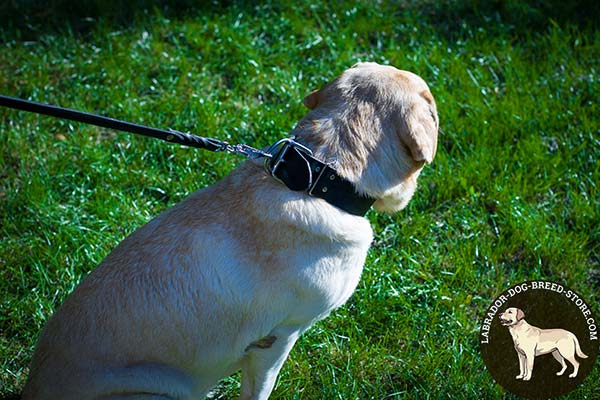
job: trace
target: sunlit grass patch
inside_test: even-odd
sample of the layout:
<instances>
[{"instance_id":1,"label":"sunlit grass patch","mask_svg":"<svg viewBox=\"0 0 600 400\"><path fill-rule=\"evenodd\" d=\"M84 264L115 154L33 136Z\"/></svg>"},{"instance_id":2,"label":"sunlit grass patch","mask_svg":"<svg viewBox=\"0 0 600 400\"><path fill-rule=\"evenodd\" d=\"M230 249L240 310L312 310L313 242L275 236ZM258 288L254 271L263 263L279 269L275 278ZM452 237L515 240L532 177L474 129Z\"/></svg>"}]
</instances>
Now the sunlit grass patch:
<instances>
[{"instance_id":1,"label":"sunlit grass patch","mask_svg":"<svg viewBox=\"0 0 600 400\"><path fill-rule=\"evenodd\" d=\"M46 26L32 13L29 28L16 20L0 29L0 93L53 103L153 126L175 129L261 147L287 134L304 112L301 98L359 60L386 63L418 73L428 82L437 101L441 124L437 158L423 172L417 194L405 211L393 216L368 213L377 234L359 287L348 303L309 331L298 343L284 367L273 397L286 399L505 398L485 369L478 350L479 321L492 298L509 286L529 278L561 281L585 296L600 316L600 233L598 88L599 32L590 22L598 8L589 8L589 20L566 5L556 5L556 10L520 2L472 7L467 3L372 4L368 2L222 5L218 11L184 2L179 10L161 3L154 8L141 1L147 12L131 10L131 18L113 18L113 9L97 7L93 20L84 20L80 9L49 15L49 22L65 17L66 26ZM240 162L240 158L172 146L154 140L0 108L0 393L16 392L23 386L35 340L46 319L83 277L127 234L192 192L220 179ZM600 390L598 367L570 398L591 398ZM232 398L237 394L237 375L217 387L213 398Z\"/></svg>"}]
</instances>

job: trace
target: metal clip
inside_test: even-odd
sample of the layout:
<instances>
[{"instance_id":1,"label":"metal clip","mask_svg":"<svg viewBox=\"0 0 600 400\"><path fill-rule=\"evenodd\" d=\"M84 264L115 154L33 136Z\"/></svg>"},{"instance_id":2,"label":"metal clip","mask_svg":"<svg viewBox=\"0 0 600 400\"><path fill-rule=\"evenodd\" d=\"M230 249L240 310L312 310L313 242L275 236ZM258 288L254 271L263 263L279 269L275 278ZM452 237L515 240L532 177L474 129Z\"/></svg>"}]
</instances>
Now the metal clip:
<instances>
[{"instance_id":1,"label":"metal clip","mask_svg":"<svg viewBox=\"0 0 600 400\"><path fill-rule=\"evenodd\" d=\"M229 151L246 157L252 159L264 158L269 159L272 157L272 154L263 151L252 147L245 144L237 144L233 146L229 145L230 149Z\"/></svg>"},{"instance_id":2,"label":"metal clip","mask_svg":"<svg viewBox=\"0 0 600 400\"><path fill-rule=\"evenodd\" d=\"M257 149L245 144L238 144L232 145L226 142L221 142L217 145L220 147L214 151L219 152L227 152L238 155L241 155L247 158L253 159L264 158L270 159L273 155L271 153L267 152Z\"/></svg>"},{"instance_id":3,"label":"metal clip","mask_svg":"<svg viewBox=\"0 0 600 400\"><path fill-rule=\"evenodd\" d=\"M281 139L274 144L269 147L266 152L272 155L273 155L275 150L280 147L282 147L282 151L284 146L290 146L298 148L302 151L312 156L314 154L313 153L310 149L303 145L293 140L295 138L283 138L285 139Z\"/></svg>"}]
</instances>

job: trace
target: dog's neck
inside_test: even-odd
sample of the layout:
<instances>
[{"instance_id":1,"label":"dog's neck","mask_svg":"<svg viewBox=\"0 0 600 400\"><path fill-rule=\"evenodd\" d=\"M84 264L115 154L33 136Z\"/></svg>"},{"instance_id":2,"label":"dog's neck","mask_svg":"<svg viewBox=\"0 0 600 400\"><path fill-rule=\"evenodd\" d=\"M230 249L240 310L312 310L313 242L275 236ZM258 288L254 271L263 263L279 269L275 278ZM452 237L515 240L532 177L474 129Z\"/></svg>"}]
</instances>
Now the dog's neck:
<instances>
[{"instance_id":1,"label":"dog's neck","mask_svg":"<svg viewBox=\"0 0 600 400\"><path fill-rule=\"evenodd\" d=\"M321 116L320 110L314 110L299 122L291 133L295 137L314 152L315 157L333 166L341 176L356 184L366 169L369 154L375 147L376 143L364 143L352 135L344 135L345 140L337 132L342 129L349 130L348 125L342 125L342 121L326 114ZM351 142L349 138L354 138Z\"/></svg>"},{"instance_id":2,"label":"dog's neck","mask_svg":"<svg viewBox=\"0 0 600 400\"><path fill-rule=\"evenodd\" d=\"M276 231L279 225L292 226L317 236L325 237L329 240L340 242L370 244L373 234L369 221L363 217L350 214L332 205L321 199L312 197L306 193L292 191L268 175L259 161L249 160L240 166L220 183L230 186L231 192L243 192L251 198L251 202L255 207L247 211L257 216L256 220L271 222L271 231Z\"/></svg>"},{"instance_id":3,"label":"dog's neck","mask_svg":"<svg viewBox=\"0 0 600 400\"><path fill-rule=\"evenodd\" d=\"M273 146L277 150L272 153L272 158L264 163L268 173L292 191L302 191L313 197L319 198L344 211L357 216L364 216L377 199L358 193L354 184L340 175L332 166L314 157L310 149L293 140L285 139Z\"/></svg>"},{"instance_id":4,"label":"dog's neck","mask_svg":"<svg viewBox=\"0 0 600 400\"><path fill-rule=\"evenodd\" d=\"M302 118L291 133L298 141L312 150L316 158L331 165L339 176L352 183L359 194L376 199L374 205L376 209L395 212L405 207L414 192L416 178L423 166L423 162L415 162L400 141L391 123L379 115L378 111L371 105L364 104L359 107L356 105L345 107L340 106L335 112L327 108L317 107Z\"/></svg>"},{"instance_id":5,"label":"dog's neck","mask_svg":"<svg viewBox=\"0 0 600 400\"><path fill-rule=\"evenodd\" d=\"M510 326L509 327L509 331L513 337L514 338L527 331L530 326L526 321L525 319L520 319L514 324Z\"/></svg>"}]
</instances>

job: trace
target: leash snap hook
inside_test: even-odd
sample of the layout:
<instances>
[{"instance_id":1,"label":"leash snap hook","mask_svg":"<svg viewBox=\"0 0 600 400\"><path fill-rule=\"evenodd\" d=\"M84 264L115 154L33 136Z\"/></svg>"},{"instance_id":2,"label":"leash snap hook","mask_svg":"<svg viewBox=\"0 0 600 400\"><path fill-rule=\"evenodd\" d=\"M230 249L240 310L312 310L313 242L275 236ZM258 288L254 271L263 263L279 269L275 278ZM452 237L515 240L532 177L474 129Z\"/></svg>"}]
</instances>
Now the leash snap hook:
<instances>
[{"instance_id":1,"label":"leash snap hook","mask_svg":"<svg viewBox=\"0 0 600 400\"><path fill-rule=\"evenodd\" d=\"M234 154L243 156L250 159L254 159L263 158L270 159L273 155L269 153L255 148L245 144L238 144L232 145L226 142L222 141L216 141L218 147L214 152L226 152Z\"/></svg>"}]
</instances>

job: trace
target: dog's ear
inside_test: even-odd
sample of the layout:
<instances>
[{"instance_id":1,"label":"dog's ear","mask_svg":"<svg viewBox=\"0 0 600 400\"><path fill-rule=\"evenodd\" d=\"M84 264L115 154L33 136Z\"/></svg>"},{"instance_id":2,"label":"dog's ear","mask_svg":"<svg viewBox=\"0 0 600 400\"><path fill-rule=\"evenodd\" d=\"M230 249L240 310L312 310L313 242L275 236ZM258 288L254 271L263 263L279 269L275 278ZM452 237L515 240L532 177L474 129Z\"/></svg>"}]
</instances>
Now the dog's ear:
<instances>
[{"instance_id":1,"label":"dog's ear","mask_svg":"<svg viewBox=\"0 0 600 400\"><path fill-rule=\"evenodd\" d=\"M310 109L313 109L318 105L319 101L319 90L315 90L305 97L303 101L304 105Z\"/></svg>"},{"instance_id":2,"label":"dog's ear","mask_svg":"<svg viewBox=\"0 0 600 400\"><path fill-rule=\"evenodd\" d=\"M400 133L400 137L402 141L409 149L414 160L431 163L435 156L437 148L437 139L439 122L435 102L429 91L424 91L419 94L426 101L427 105L422 103L414 105L408 114L406 125L402 126Z\"/></svg>"},{"instance_id":3,"label":"dog's ear","mask_svg":"<svg viewBox=\"0 0 600 400\"><path fill-rule=\"evenodd\" d=\"M524 314L523 310L522 310L518 308L517 309L517 316L516 314L517 321L519 321L525 318L525 314Z\"/></svg>"}]
</instances>

